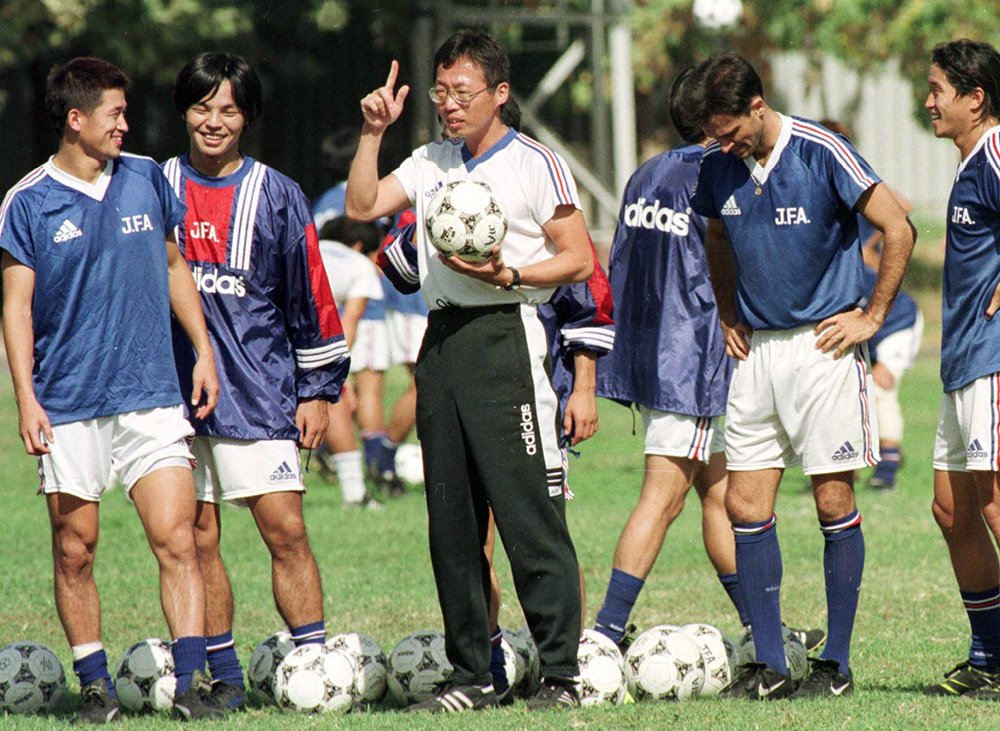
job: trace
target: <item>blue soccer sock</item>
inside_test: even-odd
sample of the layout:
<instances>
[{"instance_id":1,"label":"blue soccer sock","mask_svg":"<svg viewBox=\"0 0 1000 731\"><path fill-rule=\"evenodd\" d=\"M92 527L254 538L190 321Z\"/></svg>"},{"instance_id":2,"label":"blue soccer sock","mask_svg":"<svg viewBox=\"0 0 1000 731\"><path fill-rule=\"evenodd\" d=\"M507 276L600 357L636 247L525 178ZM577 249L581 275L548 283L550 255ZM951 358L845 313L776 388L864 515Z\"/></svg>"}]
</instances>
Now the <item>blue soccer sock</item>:
<instances>
[{"instance_id":1,"label":"blue soccer sock","mask_svg":"<svg viewBox=\"0 0 1000 731\"><path fill-rule=\"evenodd\" d=\"M78 660L73 660L73 670L77 674L81 688L92 682L104 678L107 682L108 690L111 698L115 698L115 689L109 673L107 656L104 649L99 649Z\"/></svg>"},{"instance_id":2,"label":"blue soccer sock","mask_svg":"<svg viewBox=\"0 0 1000 731\"><path fill-rule=\"evenodd\" d=\"M303 625L299 627L289 627L291 638L296 647L309 643L322 644L326 643L325 620L320 621Z\"/></svg>"},{"instance_id":3,"label":"blue soccer sock","mask_svg":"<svg viewBox=\"0 0 1000 731\"><path fill-rule=\"evenodd\" d=\"M625 633L625 627L633 607L644 584L644 580L615 568L612 572L604 602L596 618L595 629L608 637L617 644L621 641Z\"/></svg>"},{"instance_id":4,"label":"blue soccer sock","mask_svg":"<svg viewBox=\"0 0 1000 731\"><path fill-rule=\"evenodd\" d=\"M880 455L880 461L876 466L874 472L874 476L884 480L887 485L891 486L895 485L896 473L899 468L901 461L901 453L899 448L893 447L879 446Z\"/></svg>"},{"instance_id":5,"label":"blue soccer sock","mask_svg":"<svg viewBox=\"0 0 1000 731\"><path fill-rule=\"evenodd\" d=\"M244 687L243 672L235 648L235 644L232 632L229 631L218 635L206 637L207 655L208 668L213 680L222 681L229 684Z\"/></svg>"},{"instance_id":6,"label":"blue soccer sock","mask_svg":"<svg viewBox=\"0 0 1000 731\"><path fill-rule=\"evenodd\" d=\"M509 684L505 666L505 658L502 645L502 631L498 628L494 634L490 636L491 648L490 675L492 676L494 689L497 695L501 696L506 693L509 688Z\"/></svg>"},{"instance_id":7,"label":"blue soccer sock","mask_svg":"<svg viewBox=\"0 0 1000 731\"><path fill-rule=\"evenodd\" d=\"M730 574L719 574L718 578L739 616L740 623L745 627L750 625L750 621L743 598L740 587L739 577L737 573Z\"/></svg>"},{"instance_id":8,"label":"blue soccer sock","mask_svg":"<svg viewBox=\"0 0 1000 731\"><path fill-rule=\"evenodd\" d=\"M828 634L821 658L838 662L842 673L849 674L850 646L862 578L865 556L865 548L860 515L857 510L836 521L820 521L820 528L825 538L824 559L828 622Z\"/></svg>"},{"instance_id":9,"label":"blue soccer sock","mask_svg":"<svg viewBox=\"0 0 1000 731\"><path fill-rule=\"evenodd\" d=\"M376 430L374 431L363 431L361 434L363 444L364 460L366 469L370 472L376 472L381 474L384 460L384 447L382 441L387 435L386 431L382 430Z\"/></svg>"},{"instance_id":10,"label":"blue soccer sock","mask_svg":"<svg viewBox=\"0 0 1000 731\"><path fill-rule=\"evenodd\" d=\"M171 648L175 666L176 686L175 695L181 695L190 688L193 672L197 670L205 671L207 656L206 639L201 636L192 636L177 639L173 642Z\"/></svg>"},{"instance_id":11,"label":"blue soccer sock","mask_svg":"<svg viewBox=\"0 0 1000 731\"><path fill-rule=\"evenodd\" d=\"M379 468L383 474L390 473L395 474L395 458L399 443L393 441L386 435L381 438L381 449L378 457L379 463Z\"/></svg>"},{"instance_id":12,"label":"blue soccer sock","mask_svg":"<svg viewBox=\"0 0 1000 731\"><path fill-rule=\"evenodd\" d=\"M976 592L960 591L970 622L972 637L969 655L969 660L972 665L993 671L1000 668L1000 587L995 587L986 591Z\"/></svg>"},{"instance_id":13,"label":"blue soccer sock","mask_svg":"<svg viewBox=\"0 0 1000 731\"><path fill-rule=\"evenodd\" d=\"M767 521L732 525L735 536L737 572L743 599L752 629L756 653L756 661L764 664L782 675L789 675L784 652L783 633L780 609L780 588L783 572L783 565L776 530L776 518L773 514Z\"/></svg>"}]
</instances>

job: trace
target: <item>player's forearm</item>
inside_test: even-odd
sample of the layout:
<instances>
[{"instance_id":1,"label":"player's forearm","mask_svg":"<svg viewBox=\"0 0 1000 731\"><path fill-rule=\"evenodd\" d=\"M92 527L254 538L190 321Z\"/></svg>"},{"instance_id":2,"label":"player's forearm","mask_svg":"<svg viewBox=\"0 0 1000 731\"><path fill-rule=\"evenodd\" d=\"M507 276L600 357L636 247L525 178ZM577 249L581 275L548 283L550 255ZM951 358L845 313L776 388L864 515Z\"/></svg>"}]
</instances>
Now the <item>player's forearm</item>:
<instances>
[{"instance_id":1,"label":"player's forearm","mask_svg":"<svg viewBox=\"0 0 1000 731\"><path fill-rule=\"evenodd\" d=\"M590 277L593 271L593 259L589 252L561 251L551 258L541 262L523 267L517 267L520 277L522 286L543 287L555 287L585 281ZM507 266L505 271L501 273L501 286L511 283L513 279L513 273Z\"/></svg>"},{"instance_id":2,"label":"player's forearm","mask_svg":"<svg viewBox=\"0 0 1000 731\"><path fill-rule=\"evenodd\" d=\"M573 394L592 396L596 393L596 374L597 354L588 350L578 350L573 353L574 375Z\"/></svg>"},{"instance_id":3,"label":"player's forearm","mask_svg":"<svg viewBox=\"0 0 1000 731\"><path fill-rule=\"evenodd\" d=\"M720 317L723 323L733 327L738 321L736 305L736 279L735 264L730 246L726 237L712 231L712 222L705 240L706 257L708 264L712 287Z\"/></svg>"},{"instance_id":4,"label":"player's forearm","mask_svg":"<svg viewBox=\"0 0 1000 731\"><path fill-rule=\"evenodd\" d=\"M881 327L899 291L916 239L916 231L909 219L904 216L891 226L887 226L884 234L883 249L876 285L865 313Z\"/></svg>"},{"instance_id":5,"label":"player's forearm","mask_svg":"<svg viewBox=\"0 0 1000 731\"><path fill-rule=\"evenodd\" d=\"M364 125L357 150L349 171L345 199L345 213L354 220L369 221L377 217L371 214L376 205L378 196L378 157L382 139L382 132L373 132Z\"/></svg>"},{"instance_id":6,"label":"player's forearm","mask_svg":"<svg viewBox=\"0 0 1000 731\"><path fill-rule=\"evenodd\" d=\"M16 308L5 300L3 308L3 331L6 353L14 391L15 400L19 407L25 402L36 398L32 380L34 339L30 307L26 313L22 308Z\"/></svg>"},{"instance_id":7,"label":"player's forearm","mask_svg":"<svg viewBox=\"0 0 1000 731\"><path fill-rule=\"evenodd\" d=\"M186 264L182 259L180 265L171 265L169 271L169 292L171 309L198 354L199 358L207 356L214 357L213 350L209 338L199 295L192 276Z\"/></svg>"}]
</instances>

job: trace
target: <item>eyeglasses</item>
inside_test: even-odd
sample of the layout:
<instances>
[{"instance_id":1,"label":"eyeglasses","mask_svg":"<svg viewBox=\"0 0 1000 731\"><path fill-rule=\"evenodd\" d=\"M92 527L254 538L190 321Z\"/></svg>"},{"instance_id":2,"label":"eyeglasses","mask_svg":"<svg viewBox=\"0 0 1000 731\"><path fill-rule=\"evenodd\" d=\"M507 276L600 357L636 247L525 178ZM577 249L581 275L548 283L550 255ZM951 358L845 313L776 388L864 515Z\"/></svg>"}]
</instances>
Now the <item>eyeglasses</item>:
<instances>
[{"instance_id":1,"label":"eyeglasses","mask_svg":"<svg viewBox=\"0 0 1000 731\"><path fill-rule=\"evenodd\" d=\"M464 90L449 90L439 87L433 87L428 90L428 94L433 103L437 105L444 104L449 97L462 107L468 107L475 97L491 88L487 87L479 91L475 92Z\"/></svg>"}]
</instances>

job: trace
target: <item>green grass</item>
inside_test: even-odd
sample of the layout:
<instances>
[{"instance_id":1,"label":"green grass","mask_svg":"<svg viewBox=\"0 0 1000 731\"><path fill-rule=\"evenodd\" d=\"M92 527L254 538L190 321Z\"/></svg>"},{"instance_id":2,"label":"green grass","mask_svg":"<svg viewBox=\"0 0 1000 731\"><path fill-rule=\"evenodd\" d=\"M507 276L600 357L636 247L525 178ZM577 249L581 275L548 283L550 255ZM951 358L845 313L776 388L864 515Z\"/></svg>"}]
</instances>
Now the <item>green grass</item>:
<instances>
[{"instance_id":1,"label":"green grass","mask_svg":"<svg viewBox=\"0 0 1000 731\"><path fill-rule=\"evenodd\" d=\"M258 709L227 720L226 727L270 729L343 728L652 728L877 728L881 729L996 728L997 708L989 704L925 697L919 689L964 657L968 629L943 542L931 517L931 453L940 389L937 373L938 322L931 271L939 266L934 239L921 244L916 282L929 324L921 359L902 384L906 462L897 491L884 495L858 489L867 547L867 563L852 657L859 692L850 700L762 704L706 700L675 704L646 704L529 716L521 703L509 710L445 719L378 712L333 718L302 717ZM306 503L309 532L323 577L329 630L368 632L388 649L401 637L420 628L441 628L428 558L423 497L415 488L380 514L342 508L338 489L311 475ZM70 668L69 652L52 603L48 528L43 499L36 496L36 466L19 445L10 386L4 378L0 391L0 468L4 477L3 508L8 529L0 533L3 579L0 607L0 645L24 637L50 645ZM587 614L592 619L603 598L615 542L637 496L642 467L640 430L624 408L601 402L601 430L571 465L571 481L577 496L567 511L588 587ZM103 600L104 642L113 661L132 641L167 634L158 603L155 565L132 509L117 490L103 502L101 539L96 573ZM736 634L738 621L703 552L697 500L691 495L687 512L677 520L632 617L641 628L664 622L706 621ZM790 471L781 488L777 510L784 561L783 608L788 623L815 626L826 622L822 570L822 545L811 498L798 471ZM245 663L255 644L282 625L272 605L268 556L246 511L224 510L224 552L234 587L239 655ZM508 569L502 557L497 563L506 592L501 623L514 628L524 625L511 587ZM43 729L66 725L68 710L60 716L4 719L3 728ZM121 728L176 728L176 722L158 718L128 719Z\"/></svg>"}]
</instances>

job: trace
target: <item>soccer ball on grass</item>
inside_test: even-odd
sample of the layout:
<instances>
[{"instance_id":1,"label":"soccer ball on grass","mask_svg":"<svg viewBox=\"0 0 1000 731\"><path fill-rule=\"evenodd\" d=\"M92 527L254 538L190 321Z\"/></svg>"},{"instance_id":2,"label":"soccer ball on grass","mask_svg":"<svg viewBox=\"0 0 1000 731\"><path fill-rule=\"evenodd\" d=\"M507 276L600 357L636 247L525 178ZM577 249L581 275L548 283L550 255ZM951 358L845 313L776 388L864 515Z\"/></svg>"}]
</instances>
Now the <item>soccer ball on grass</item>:
<instances>
[{"instance_id":1,"label":"soccer ball on grass","mask_svg":"<svg viewBox=\"0 0 1000 731\"><path fill-rule=\"evenodd\" d=\"M126 710L138 713L150 713L156 711L167 711L172 709L176 686L174 659L169 644L158 638L150 638L134 644L126 650L117 664L114 675L114 683L119 705Z\"/></svg>"},{"instance_id":2,"label":"soccer ball on grass","mask_svg":"<svg viewBox=\"0 0 1000 731\"><path fill-rule=\"evenodd\" d=\"M626 652L625 661L629 691L637 701L648 700L685 700L698 695L705 681L704 662L698 644L689 636L672 625L660 625L647 630L637 637Z\"/></svg>"},{"instance_id":3,"label":"soccer ball on grass","mask_svg":"<svg viewBox=\"0 0 1000 731\"><path fill-rule=\"evenodd\" d=\"M448 678L453 673L453 668L447 659L444 636L440 633L423 629L400 640L391 652L388 661L388 686L390 694L397 704L404 706L429 699L434 693L436 686Z\"/></svg>"},{"instance_id":4,"label":"soccer ball on grass","mask_svg":"<svg viewBox=\"0 0 1000 731\"><path fill-rule=\"evenodd\" d=\"M295 648L289 632L283 630L272 634L258 645L251 655L247 671L247 677L251 691L256 699L263 705L276 705L275 691L276 673L278 666L285 656Z\"/></svg>"},{"instance_id":5,"label":"soccer ball on grass","mask_svg":"<svg viewBox=\"0 0 1000 731\"><path fill-rule=\"evenodd\" d=\"M349 712L354 705L357 697L355 679L355 665L351 657L346 651L330 648L323 644L309 643L295 648L284 657L277 667L274 693L279 707L303 713Z\"/></svg>"},{"instance_id":6,"label":"soccer ball on grass","mask_svg":"<svg viewBox=\"0 0 1000 731\"><path fill-rule=\"evenodd\" d=\"M18 714L44 713L52 710L60 704L66 695L66 680L64 670L57 656L46 646L30 641L19 641L9 644L0 651L0 712Z\"/></svg>"}]
</instances>

